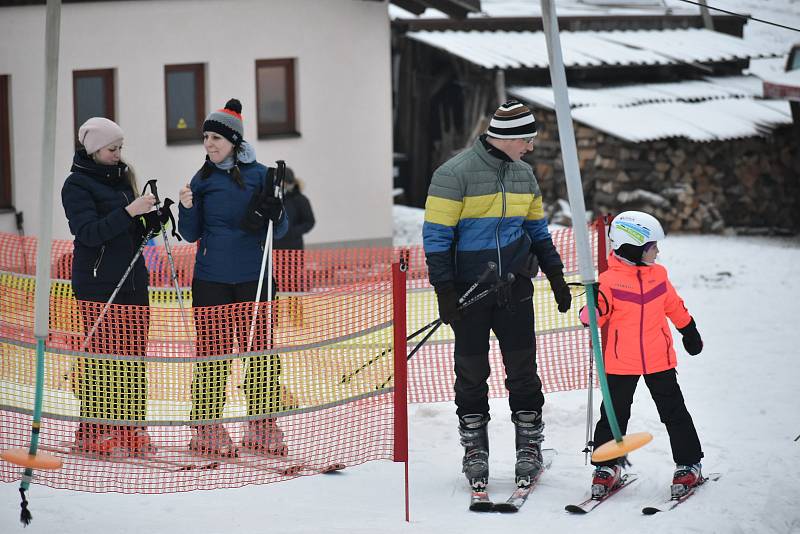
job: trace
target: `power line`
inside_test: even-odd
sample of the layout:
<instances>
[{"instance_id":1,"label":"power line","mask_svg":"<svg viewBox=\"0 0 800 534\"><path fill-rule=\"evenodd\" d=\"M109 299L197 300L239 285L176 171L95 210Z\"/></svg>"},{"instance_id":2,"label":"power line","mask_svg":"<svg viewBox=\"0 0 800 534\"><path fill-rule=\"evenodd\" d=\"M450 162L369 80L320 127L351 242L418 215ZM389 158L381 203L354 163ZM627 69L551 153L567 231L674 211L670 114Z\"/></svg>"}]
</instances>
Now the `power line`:
<instances>
[{"instance_id":1,"label":"power line","mask_svg":"<svg viewBox=\"0 0 800 534\"><path fill-rule=\"evenodd\" d=\"M718 11L744 19L748 19L770 25L794 31L800 32L800 28L792 27L783 25L773 22L742 14L729 11L719 8L708 5L703 4L690 0L679 0L686 3L692 4L703 7L704 6L711 10Z\"/></svg>"}]
</instances>

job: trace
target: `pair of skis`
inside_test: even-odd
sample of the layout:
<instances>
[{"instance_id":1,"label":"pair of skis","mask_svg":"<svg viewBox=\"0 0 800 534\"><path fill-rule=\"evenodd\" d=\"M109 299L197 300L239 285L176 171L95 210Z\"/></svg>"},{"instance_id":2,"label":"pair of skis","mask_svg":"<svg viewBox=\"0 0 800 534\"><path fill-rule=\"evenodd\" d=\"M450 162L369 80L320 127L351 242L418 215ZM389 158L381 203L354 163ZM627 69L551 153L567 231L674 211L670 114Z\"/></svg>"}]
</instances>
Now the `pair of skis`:
<instances>
[{"instance_id":1,"label":"pair of skis","mask_svg":"<svg viewBox=\"0 0 800 534\"><path fill-rule=\"evenodd\" d=\"M194 472L220 469L223 464L234 464L260 471L286 476L294 476L302 472L321 473L331 473L343 470L346 466L338 462L314 465L302 459L241 451L237 457L202 455L189 450L185 447L163 446L155 454L144 456L112 456L84 453L74 450L71 443L62 443L55 447L41 446L43 450L102 461L144 466L168 472Z\"/></svg>"},{"instance_id":2,"label":"pair of skis","mask_svg":"<svg viewBox=\"0 0 800 534\"><path fill-rule=\"evenodd\" d=\"M516 488L506 501L496 502L492 501L486 488L472 488L470 500L469 510L477 512L488 512L515 513L519 511L526 501L538 482L545 470L549 469L557 453L555 449L542 449L543 465L542 469L531 480L529 485Z\"/></svg>"},{"instance_id":3,"label":"pair of skis","mask_svg":"<svg viewBox=\"0 0 800 534\"><path fill-rule=\"evenodd\" d=\"M663 499L652 505L643 507L641 511L644 515L653 515L657 513L672 510L690 498L704 484L709 481L717 481L721 477L721 473L711 473L703 478L697 485L689 488L687 492L677 497L671 497ZM591 497L578 504L571 504L566 506L565 510L573 514L585 514L590 512L617 493L637 480L638 476L635 474L626 474L621 479L622 483L600 498Z\"/></svg>"}]
</instances>

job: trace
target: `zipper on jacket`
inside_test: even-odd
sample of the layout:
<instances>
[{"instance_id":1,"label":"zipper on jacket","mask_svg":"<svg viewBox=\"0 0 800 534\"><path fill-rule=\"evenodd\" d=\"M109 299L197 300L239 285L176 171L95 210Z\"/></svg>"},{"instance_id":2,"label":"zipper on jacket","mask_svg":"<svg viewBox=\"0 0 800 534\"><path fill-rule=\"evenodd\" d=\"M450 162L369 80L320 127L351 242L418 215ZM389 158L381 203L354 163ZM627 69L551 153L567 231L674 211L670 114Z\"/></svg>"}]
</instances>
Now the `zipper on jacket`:
<instances>
[{"instance_id":1,"label":"zipper on jacket","mask_svg":"<svg viewBox=\"0 0 800 534\"><path fill-rule=\"evenodd\" d=\"M133 241L130 232L128 232L129 243L131 246L131 250L132 258L136 251L136 245ZM135 293L136 286L135 285L135 272L132 272L131 279L132 289ZM130 204L132 201L128 199L128 195L125 191L121 191L122 194L127 204ZM135 221L135 216L134 219Z\"/></svg>"},{"instance_id":2,"label":"zipper on jacket","mask_svg":"<svg viewBox=\"0 0 800 534\"><path fill-rule=\"evenodd\" d=\"M93 268L93 277L96 278L97 276L97 272L99 268L102 261L106 245L102 245L104 246L101 246L100 252L96 261Z\"/></svg>"},{"instance_id":3,"label":"zipper on jacket","mask_svg":"<svg viewBox=\"0 0 800 534\"><path fill-rule=\"evenodd\" d=\"M671 342L671 335L667 332L665 332L662 327L662 334L664 335L666 343L667 343L667 348L666 352L668 365L671 365L671 362L670 351L672 343Z\"/></svg>"},{"instance_id":4,"label":"zipper on jacket","mask_svg":"<svg viewBox=\"0 0 800 534\"><path fill-rule=\"evenodd\" d=\"M644 304L643 299L640 303L640 348L643 372L643 374L647 374L645 359L645 355L643 335L644 323ZM641 275L641 271L637 267L637 278L639 282L640 292L640 296L643 297L643 283Z\"/></svg>"},{"instance_id":5,"label":"zipper on jacket","mask_svg":"<svg viewBox=\"0 0 800 534\"><path fill-rule=\"evenodd\" d=\"M502 207L501 216L496 226L495 233L498 264L498 278L502 278L503 273L500 240L500 228L506 212L506 196L503 181L503 177L505 173L506 163L501 161L501 166L498 175L498 183L501 195Z\"/></svg>"},{"instance_id":6,"label":"zipper on jacket","mask_svg":"<svg viewBox=\"0 0 800 534\"><path fill-rule=\"evenodd\" d=\"M619 331L615 329L614 336L614 351L615 359L619 359L617 349L618 345Z\"/></svg>"}]
</instances>

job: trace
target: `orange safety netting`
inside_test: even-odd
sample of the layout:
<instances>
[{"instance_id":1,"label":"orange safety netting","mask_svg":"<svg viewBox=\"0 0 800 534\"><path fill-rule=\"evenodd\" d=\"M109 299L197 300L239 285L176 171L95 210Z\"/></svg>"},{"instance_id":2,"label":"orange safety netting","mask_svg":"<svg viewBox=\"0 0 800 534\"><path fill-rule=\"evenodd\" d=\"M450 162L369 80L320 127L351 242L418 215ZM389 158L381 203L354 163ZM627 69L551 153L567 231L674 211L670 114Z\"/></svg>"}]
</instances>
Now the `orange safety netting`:
<instances>
[{"instance_id":1,"label":"orange safety netting","mask_svg":"<svg viewBox=\"0 0 800 534\"><path fill-rule=\"evenodd\" d=\"M70 284L72 242L53 242L50 329L46 347L46 369L40 449L63 457L65 466L59 471L36 471L36 481L53 487L83 490L155 493L229 487L276 481L394 456L394 400L392 264L402 257L408 262L406 332L413 332L439 316L435 295L429 285L422 247L295 251L275 251L275 276L279 289L277 301L191 309L191 286L195 245L171 247L185 308L180 308L164 246L148 246L143 253L150 272L150 306L105 305L75 301ZM0 233L0 445L0 449L28 446L35 388L34 285L36 239ZM574 313L558 314L547 281L541 275L534 280L538 362L545 393L588 387L589 337ZM453 399L452 330L444 325L411 360L408 369L408 402L425 402ZM571 230L557 230L552 237L563 258L568 281L577 281L577 258ZM506 396L501 354L492 338L490 396ZM239 457L231 458L190 449L193 437L197 446L227 444L239 449ZM242 441L272 447L281 433L288 453L284 458L242 447ZM99 436L103 444L90 455L71 451L73 442ZM19 480L20 468L0 460L0 481ZM143 429L148 433L152 447L140 448ZM591 231L592 249L596 249L596 231ZM425 335L407 342L409 350ZM585 297L579 297L572 306L577 310Z\"/></svg>"}]
</instances>

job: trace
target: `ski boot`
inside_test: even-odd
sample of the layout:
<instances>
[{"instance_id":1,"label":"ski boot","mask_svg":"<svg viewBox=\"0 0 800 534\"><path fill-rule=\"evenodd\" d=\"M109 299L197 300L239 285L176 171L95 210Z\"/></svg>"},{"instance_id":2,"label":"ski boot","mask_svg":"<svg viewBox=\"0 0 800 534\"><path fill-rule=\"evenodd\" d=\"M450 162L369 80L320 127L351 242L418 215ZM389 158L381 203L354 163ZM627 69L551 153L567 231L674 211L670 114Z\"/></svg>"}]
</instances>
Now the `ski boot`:
<instances>
[{"instance_id":1,"label":"ski boot","mask_svg":"<svg viewBox=\"0 0 800 534\"><path fill-rule=\"evenodd\" d=\"M279 456L284 457L288 455L288 448L284 440L284 434L273 417L259 420L252 420L248 422L248 427L242 441L242 447L274 456Z\"/></svg>"},{"instance_id":2,"label":"ski boot","mask_svg":"<svg viewBox=\"0 0 800 534\"><path fill-rule=\"evenodd\" d=\"M489 414L470 414L459 417L459 427L460 443L465 449L462 465L462 470L473 490L485 490L488 483L489 469L488 459L489 455L489 448L487 426L490 419Z\"/></svg>"},{"instance_id":3,"label":"ski boot","mask_svg":"<svg viewBox=\"0 0 800 534\"><path fill-rule=\"evenodd\" d=\"M189 444L189 449L204 455L227 457L233 458L238 457L238 452L229 434L225 428L220 422L214 424L198 425L193 427L193 436Z\"/></svg>"},{"instance_id":4,"label":"ski boot","mask_svg":"<svg viewBox=\"0 0 800 534\"><path fill-rule=\"evenodd\" d=\"M123 456L122 449L123 445L120 441L118 434L111 425L97 424L82 422L75 434L75 440L72 446L72 450L77 453L93 456Z\"/></svg>"},{"instance_id":5,"label":"ski boot","mask_svg":"<svg viewBox=\"0 0 800 534\"><path fill-rule=\"evenodd\" d=\"M516 431L516 453L515 476L517 486L521 488L530 486L533 480L543 468L543 459L541 451L541 444L544 439L544 424L539 413L535 411L517 411L512 414L512 418Z\"/></svg>"},{"instance_id":6,"label":"ski boot","mask_svg":"<svg viewBox=\"0 0 800 534\"><path fill-rule=\"evenodd\" d=\"M154 455L157 451L156 447L152 444L150 436L145 427L120 427L116 433L121 446L127 449L129 456L134 457L145 457Z\"/></svg>"},{"instance_id":7,"label":"ski boot","mask_svg":"<svg viewBox=\"0 0 800 534\"><path fill-rule=\"evenodd\" d=\"M690 465L676 465L676 469L674 473L671 488L672 499L678 499L685 495L694 487L704 482L701 470L701 464L698 463Z\"/></svg>"},{"instance_id":8,"label":"ski boot","mask_svg":"<svg viewBox=\"0 0 800 534\"><path fill-rule=\"evenodd\" d=\"M618 464L614 465L608 465L596 466L593 476L592 482L591 493L593 499L602 499L610 492L617 488L622 482L622 467Z\"/></svg>"}]
</instances>

